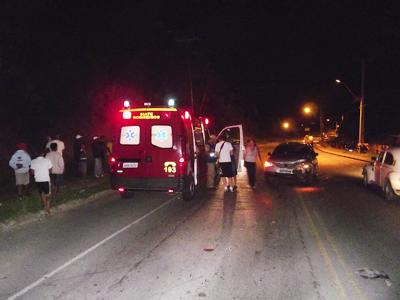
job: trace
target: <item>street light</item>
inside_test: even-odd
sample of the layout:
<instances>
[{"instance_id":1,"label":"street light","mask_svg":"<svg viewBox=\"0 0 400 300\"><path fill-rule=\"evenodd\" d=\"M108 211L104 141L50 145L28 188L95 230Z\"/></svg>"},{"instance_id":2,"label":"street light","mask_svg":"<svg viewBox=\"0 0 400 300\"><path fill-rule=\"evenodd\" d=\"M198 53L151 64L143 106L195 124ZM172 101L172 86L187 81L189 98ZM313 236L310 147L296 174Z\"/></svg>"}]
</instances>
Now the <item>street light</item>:
<instances>
[{"instance_id":1,"label":"street light","mask_svg":"<svg viewBox=\"0 0 400 300\"><path fill-rule=\"evenodd\" d=\"M361 63L361 94L362 95L358 96L350 89L348 85L343 82L342 80L338 79L335 80L337 84L342 84L346 89L353 97L355 99L359 99L360 103L359 114L359 128L358 141L359 149L361 149L361 147L360 146L364 144L364 126L365 118L364 114L365 102L364 90L365 74L365 64L363 60Z\"/></svg>"},{"instance_id":2,"label":"street light","mask_svg":"<svg viewBox=\"0 0 400 300\"><path fill-rule=\"evenodd\" d=\"M288 130L290 127L290 126L289 122L286 121L282 123L282 127L284 130Z\"/></svg>"},{"instance_id":3,"label":"street light","mask_svg":"<svg viewBox=\"0 0 400 300\"><path fill-rule=\"evenodd\" d=\"M313 115L316 113L313 111L318 110L319 112L320 130L320 137L322 142L323 140L324 135L323 133L324 131L323 116L321 107L318 108L314 105L307 105L303 107L303 113L306 115Z\"/></svg>"},{"instance_id":4,"label":"street light","mask_svg":"<svg viewBox=\"0 0 400 300\"><path fill-rule=\"evenodd\" d=\"M334 81L338 84L340 84L344 86L348 92L352 95L354 99L359 99L359 98L349 87L346 83L339 79L337 79Z\"/></svg>"},{"instance_id":5,"label":"street light","mask_svg":"<svg viewBox=\"0 0 400 300\"><path fill-rule=\"evenodd\" d=\"M310 114L312 110L311 109L309 106L305 106L303 110L304 113L308 115L309 114Z\"/></svg>"}]
</instances>

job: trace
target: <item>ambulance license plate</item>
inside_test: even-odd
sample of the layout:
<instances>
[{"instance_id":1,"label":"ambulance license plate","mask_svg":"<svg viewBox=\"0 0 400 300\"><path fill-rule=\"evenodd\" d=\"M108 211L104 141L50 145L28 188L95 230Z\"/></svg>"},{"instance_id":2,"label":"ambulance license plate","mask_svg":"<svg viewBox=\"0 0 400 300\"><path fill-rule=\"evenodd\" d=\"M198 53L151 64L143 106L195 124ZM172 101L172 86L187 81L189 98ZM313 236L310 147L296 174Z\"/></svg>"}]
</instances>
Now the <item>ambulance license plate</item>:
<instances>
[{"instance_id":1,"label":"ambulance license plate","mask_svg":"<svg viewBox=\"0 0 400 300\"><path fill-rule=\"evenodd\" d=\"M123 168L138 168L138 162L124 162L123 164Z\"/></svg>"}]
</instances>

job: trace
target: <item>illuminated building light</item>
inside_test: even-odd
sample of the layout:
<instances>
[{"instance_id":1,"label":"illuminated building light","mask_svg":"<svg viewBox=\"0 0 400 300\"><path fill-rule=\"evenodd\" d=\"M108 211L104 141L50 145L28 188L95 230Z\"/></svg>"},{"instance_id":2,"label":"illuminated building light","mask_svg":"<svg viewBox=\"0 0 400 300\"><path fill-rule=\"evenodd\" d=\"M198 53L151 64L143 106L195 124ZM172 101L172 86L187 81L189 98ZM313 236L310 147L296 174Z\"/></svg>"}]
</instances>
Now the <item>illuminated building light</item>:
<instances>
[{"instance_id":1,"label":"illuminated building light","mask_svg":"<svg viewBox=\"0 0 400 300\"><path fill-rule=\"evenodd\" d=\"M185 111L184 114L184 119L189 120L191 117L189 112L187 111Z\"/></svg>"},{"instance_id":2,"label":"illuminated building light","mask_svg":"<svg viewBox=\"0 0 400 300\"><path fill-rule=\"evenodd\" d=\"M210 121L208 118L205 118L205 123L204 121L205 125L209 125Z\"/></svg>"},{"instance_id":3,"label":"illuminated building light","mask_svg":"<svg viewBox=\"0 0 400 300\"><path fill-rule=\"evenodd\" d=\"M118 189L119 192L124 192L126 190L122 187L121 187L119 188Z\"/></svg>"},{"instance_id":4,"label":"illuminated building light","mask_svg":"<svg viewBox=\"0 0 400 300\"><path fill-rule=\"evenodd\" d=\"M172 189L168 189L168 193L174 193L174 190Z\"/></svg>"},{"instance_id":5,"label":"illuminated building light","mask_svg":"<svg viewBox=\"0 0 400 300\"><path fill-rule=\"evenodd\" d=\"M123 119L131 119L132 115L133 114L129 111L124 111L123 114Z\"/></svg>"},{"instance_id":6,"label":"illuminated building light","mask_svg":"<svg viewBox=\"0 0 400 300\"><path fill-rule=\"evenodd\" d=\"M129 108L130 106L130 101L128 100L124 100L123 105L125 108Z\"/></svg>"},{"instance_id":7,"label":"illuminated building light","mask_svg":"<svg viewBox=\"0 0 400 300\"><path fill-rule=\"evenodd\" d=\"M150 107L151 106L151 102L144 102L144 106L146 107Z\"/></svg>"},{"instance_id":8,"label":"illuminated building light","mask_svg":"<svg viewBox=\"0 0 400 300\"><path fill-rule=\"evenodd\" d=\"M185 161L185 160L182 156L179 160L179 163L184 163Z\"/></svg>"}]
</instances>

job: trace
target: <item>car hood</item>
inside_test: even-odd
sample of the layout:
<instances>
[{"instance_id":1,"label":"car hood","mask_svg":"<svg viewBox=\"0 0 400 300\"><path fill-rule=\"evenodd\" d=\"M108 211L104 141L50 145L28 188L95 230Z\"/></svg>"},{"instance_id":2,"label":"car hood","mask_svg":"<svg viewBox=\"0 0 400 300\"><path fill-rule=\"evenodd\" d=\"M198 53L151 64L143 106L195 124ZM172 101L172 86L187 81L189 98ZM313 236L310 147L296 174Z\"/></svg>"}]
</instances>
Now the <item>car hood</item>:
<instances>
[{"instance_id":1,"label":"car hood","mask_svg":"<svg viewBox=\"0 0 400 300\"><path fill-rule=\"evenodd\" d=\"M284 155L282 156L271 156L270 159L271 162L291 163L298 163L303 162L309 160L304 157L297 156L293 155Z\"/></svg>"}]
</instances>

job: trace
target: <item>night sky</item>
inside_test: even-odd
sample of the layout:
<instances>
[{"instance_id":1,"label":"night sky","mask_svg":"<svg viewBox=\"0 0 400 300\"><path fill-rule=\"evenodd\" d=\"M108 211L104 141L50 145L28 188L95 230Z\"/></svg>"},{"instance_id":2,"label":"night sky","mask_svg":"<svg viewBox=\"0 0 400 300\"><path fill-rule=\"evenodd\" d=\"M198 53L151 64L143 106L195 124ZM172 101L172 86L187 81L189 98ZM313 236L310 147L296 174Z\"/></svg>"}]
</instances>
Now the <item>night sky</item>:
<instances>
[{"instance_id":1,"label":"night sky","mask_svg":"<svg viewBox=\"0 0 400 300\"><path fill-rule=\"evenodd\" d=\"M139 101L147 100L160 104L169 96L175 96L182 105L189 105L189 69L192 76L196 113L212 115L216 127L239 121L246 125L248 133L266 137L275 133L277 125L282 118L289 117L302 122L300 111L302 104L312 101L322 107L325 115L334 119L344 115L343 133L351 137L357 133L358 106L344 88L335 84L335 77L344 80L356 94L360 94L360 59L366 60L366 133L368 138L400 132L398 119L394 111L400 98L400 51L400 24L395 2L373 1L350 2L326 1L304 4L299 1L46 1L3 1L1 5L0 50L0 88L2 133L0 142L40 139L49 134L62 133L67 139L78 131L88 134L103 133L117 104L125 97Z\"/></svg>"}]
</instances>

